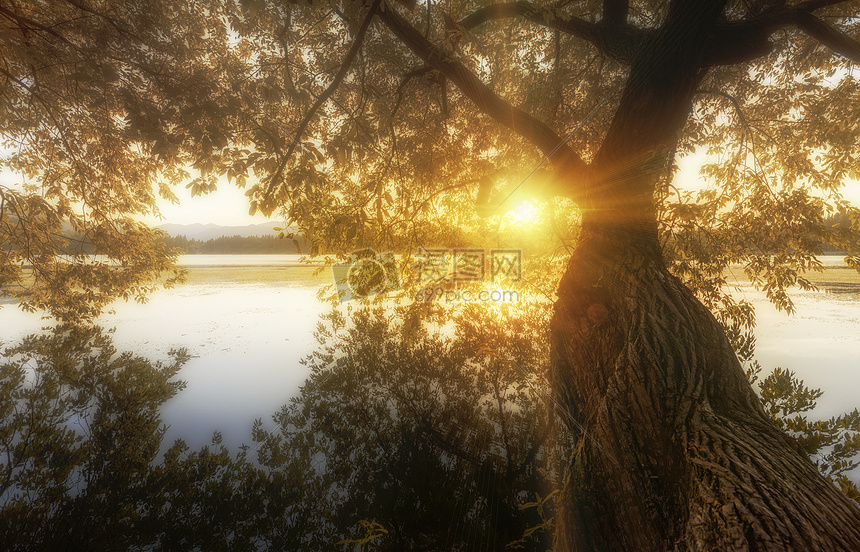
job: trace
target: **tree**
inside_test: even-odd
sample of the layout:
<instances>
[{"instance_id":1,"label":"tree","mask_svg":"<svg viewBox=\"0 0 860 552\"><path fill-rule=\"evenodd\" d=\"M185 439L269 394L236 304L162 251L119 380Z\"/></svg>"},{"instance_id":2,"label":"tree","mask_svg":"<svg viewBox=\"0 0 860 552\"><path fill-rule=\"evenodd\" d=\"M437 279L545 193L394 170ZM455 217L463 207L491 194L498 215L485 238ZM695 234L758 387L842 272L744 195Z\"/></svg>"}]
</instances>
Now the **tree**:
<instances>
[{"instance_id":1,"label":"tree","mask_svg":"<svg viewBox=\"0 0 860 552\"><path fill-rule=\"evenodd\" d=\"M851 549L860 547L859 510L822 477L792 440L770 421L746 379L732 344L745 359L750 351L750 310L721 293L722 267L738 261L778 306L791 309L786 287L810 285L803 279L825 242L853 252L859 214L839 194L844 178L857 175L857 82L849 69L860 57L855 2L813 0L792 4L781 2L586 1L573 3L371 2L291 3L257 0L199 2L189 9L153 1L138 4L68 1L59 6L2 7L11 62L5 66L3 135L22 137L12 166L29 170L48 187L42 220L67 217L75 200L101 214L129 213L152 202L151 178L165 166L179 180L187 162L200 174L190 185L196 193L213 189L218 174L250 187L251 210L281 213L314 240L312 252L347 251L363 244L407 250L418 244L456 245L464 227L480 227L477 213L496 215L508 204L493 188L566 198L578 207L576 246L558 288L551 338L553 393L587 432L572 456L557 536L559 549ZM670 177L675 156L699 148L717 159L704 169L714 185L697 195L675 194ZM118 139L117 158L136 171L128 184L96 162L106 182L87 175L82 147L110 137ZM852 218L853 232L841 232L822 223L836 212ZM26 246L4 250L4 276L11 271ZM105 287L109 295L135 287L132 279ZM29 227L20 214L7 218L6 225ZM106 234L118 238L135 227L128 223ZM116 247L116 258L137 258L131 250ZM150 263L164 253L138 256ZM47 228L30 223L38 236Z\"/></svg>"},{"instance_id":2,"label":"tree","mask_svg":"<svg viewBox=\"0 0 860 552\"><path fill-rule=\"evenodd\" d=\"M154 191L176 202L169 185L184 180L195 160L182 145L182 136L194 135L203 152L225 142L224 131L212 125L213 102L203 100L217 86L213 52L226 50L226 30L212 10L213 25L195 5L174 6L164 2L99 2L73 0L66 2L5 2L0 6L1 42L5 57L0 72L0 132L4 144L3 167L17 174L17 185L0 185L0 284L3 294L15 297L25 309L48 311L53 317L67 321L91 320L116 297L143 301L150 291L182 281L183 273L173 265L179 251L167 249L158 239L161 235L140 222L140 216L157 212ZM164 112L176 116L162 121L172 129L169 135L151 122ZM189 185L195 193L215 186L198 178ZM99 256L87 256L85 247L94 247Z\"/></svg>"}]
</instances>

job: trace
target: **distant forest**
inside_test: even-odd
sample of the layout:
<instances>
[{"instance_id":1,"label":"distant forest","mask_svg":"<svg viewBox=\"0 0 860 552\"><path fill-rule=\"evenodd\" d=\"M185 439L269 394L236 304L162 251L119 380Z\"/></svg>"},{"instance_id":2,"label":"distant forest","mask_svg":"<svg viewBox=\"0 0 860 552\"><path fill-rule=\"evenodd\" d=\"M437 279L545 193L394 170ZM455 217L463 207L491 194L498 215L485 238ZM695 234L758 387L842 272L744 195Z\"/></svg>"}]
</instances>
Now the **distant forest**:
<instances>
[{"instance_id":1,"label":"distant forest","mask_svg":"<svg viewBox=\"0 0 860 552\"><path fill-rule=\"evenodd\" d=\"M850 217L845 214L837 213L824 219L826 224L835 229L847 232L851 228L852 224ZM826 254L836 254L847 253L842 249L829 244L823 244L823 252ZM856 242L850 240L857 246Z\"/></svg>"},{"instance_id":2,"label":"distant forest","mask_svg":"<svg viewBox=\"0 0 860 552\"><path fill-rule=\"evenodd\" d=\"M187 237L183 235L169 236L162 239L168 246L179 248L186 254L292 254L303 253L301 239L297 245L292 239L280 239L276 236L259 236L245 237L236 235L232 236L224 236L204 241Z\"/></svg>"},{"instance_id":3,"label":"distant forest","mask_svg":"<svg viewBox=\"0 0 860 552\"><path fill-rule=\"evenodd\" d=\"M178 248L187 254L302 254L307 252L306 241L299 236L296 241L292 239L280 239L274 235L248 237L236 235L219 237L203 241L182 235L166 236L161 240L169 246ZM66 250L70 253L77 252L94 253L92 245L83 240L83 237L69 228L64 228L64 234L71 240ZM825 218L825 223L832 227L847 230L852 224L848 216L841 214L836 214ZM822 254L834 254L845 253L841 249L825 242L822 246Z\"/></svg>"}]
</instances>

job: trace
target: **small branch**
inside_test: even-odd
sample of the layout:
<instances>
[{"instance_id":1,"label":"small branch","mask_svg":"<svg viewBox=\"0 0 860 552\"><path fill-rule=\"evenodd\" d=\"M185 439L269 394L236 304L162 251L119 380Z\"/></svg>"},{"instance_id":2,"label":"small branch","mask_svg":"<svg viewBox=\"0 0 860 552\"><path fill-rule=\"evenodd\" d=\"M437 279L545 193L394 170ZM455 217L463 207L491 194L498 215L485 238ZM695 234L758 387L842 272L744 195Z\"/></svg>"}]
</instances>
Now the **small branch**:
<instances>
[{"instance_id":1,"label":"small branch","mask_svg":"<svg viewBox=\"0 0 860 552\"><path fill-rule=\"evenodd\" d=\"M395 93L397 98L394 106L392 110L392 118L399 108L400 104L402 103L403 95L405 88L411 80L425 75L435 70L431 67L426 65L422 67L411 71L405 74Z\"/></svg>"},{"instance_id":2,"label":"small branch","mask_svg":"<svg viewBox=\"0 0 860 552\"><path fill-rule=\"evenodd\" d=\"M84 5L77 0L64 0L69 4L86 13L89 13L108 22L120 35L129 36L142 43L146 43L127 28L122 28L116 21L116 20L85 5Z\"/></svg>"},{"instance_id":3,"label":"small branch","mask_svg":"<svg viewBox=\"0 0 860 552\"><path fill-rule=\"evenodd\" d=\"M735 110L744 127L748 126L742 109L737 99L733 96L723 91L711 89L699 89L695 94L708 95L714 95L722 97L728 100L732 103Z\"/></svg>"},{"instance_id":4,"label":"small branch","mask_svg":"<svg viewBox=\"0 0 860 552\"><path fill-rule=\"evenodd\" d=\"M437 430L433 427L429 421L423 419L419 421L419 429L427 433L433 442L442 449L475 466L481 465L481 459L449 441Z\"/></svg>"},{"instance_id":5,"label":"small branch","mask_svg":"<svg viewBox=\"0 0 860 552\"><path fill-rule=\"evenodd\" d=\"M367 30L380 5L382 0L374 0L357 33L354 41L350 49L347 53L334 79L317 99L300 123L286 154L283 158L276 172L272 177L263 196L269 198L276 182L280 179L286 164L298 145L303 133L317 111L335 91L346 75L361 47Z\"/></svg>"},{"instance_id":6,"label":"small branch","mask_svg":"<svg viewBox=\"0 0 860 552\"><path fill-rule=\"evenodd\" d=\"M72 45L70 41L53 29L26 17L15 13L6 7L0 6L0 13L4 15L9 19L16 22L24 35L26 35L26 30L38 29L46 32L65 43Z\"/></svg>"},{"instance_id":7,"label":"small branch","mask_svg":"<svg viewBox=\"0 0 860 552\"><path fill-rule=\"evenodd\" d=\"M534 460L546 441L549 434L548 422L544 422L538 432L538 437L529 449L523 459L511 475L511 479L522 475L528 467L532 466Z\"/></svg>"}]
</instances>

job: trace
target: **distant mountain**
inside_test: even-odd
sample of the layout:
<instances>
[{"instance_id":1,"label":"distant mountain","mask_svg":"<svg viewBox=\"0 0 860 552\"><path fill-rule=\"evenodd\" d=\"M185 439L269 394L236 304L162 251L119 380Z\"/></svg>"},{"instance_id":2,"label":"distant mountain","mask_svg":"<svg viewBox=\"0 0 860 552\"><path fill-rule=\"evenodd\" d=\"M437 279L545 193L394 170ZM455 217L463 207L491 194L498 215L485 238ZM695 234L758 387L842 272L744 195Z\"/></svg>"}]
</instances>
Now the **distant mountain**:
<instances>
[{"instance_id":1,"label":"distant mountain","mask_svg":"<svg viewBox=\"0 0 860 552\"><path fill-rule=\"evenodd\" d=\"M205 241L225 236L231 236L252 237L257 236L278 235L278 231L272 229L280 224L273 221L242 226L224 226L213 224L175 224L169 223L158 226L158 228L164 231L169 235L173 237L182 235L190 239Z\"/></svg>"}]
</instances>

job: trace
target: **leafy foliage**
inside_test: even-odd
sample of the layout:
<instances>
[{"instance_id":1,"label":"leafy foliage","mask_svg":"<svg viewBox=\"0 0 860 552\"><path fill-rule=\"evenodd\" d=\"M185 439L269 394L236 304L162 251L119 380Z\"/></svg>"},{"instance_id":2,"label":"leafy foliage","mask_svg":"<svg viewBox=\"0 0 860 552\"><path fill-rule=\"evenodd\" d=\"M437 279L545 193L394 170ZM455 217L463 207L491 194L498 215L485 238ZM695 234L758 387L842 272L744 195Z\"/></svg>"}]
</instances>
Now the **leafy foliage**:
<instances>
[{"instance_id":1,"label":"leafy foliage","mask_svg":"<svg viewBox=\"0 0 860 552\"><path fill-rule=\"evenodd\" d=\"M155 193L175 201L171 186L186 185L194 195L209 193L225 180L247 189L251 210L279 214L311 240L308 253L345 252L367 246L404 252L427 245L458 245L464 232L480 233L487 223L477 213L497 219L523 198L573 197L584 176L567 173L560 153L548 160L537 137L554 133L582 161L594 160L617 107L635 47L665 19L671 3L643 1L631 4L625 41L602 29L602 3L524 3L488 6L464 0L429 3L426 8L389 1L379 2L373 15L367 3L347 1L297 3L256 0L199 0L189 5L151 0L130 4L106 0L97 2L31 2L4 7L0 15L5 59L0 100L0 134L8 146L3 164L20 176L22 185L0 187L0 289L30 309L46 309L65 320L94 317L114 296L143 298L165 274L167 286L182 276L171 267L176 255L134 218L155 211ZM696 94L674 153L707 152L708 187L698 192L674 191L669 173L656 197L668 264L749 344L750 310L723 294L725 268L737 263L777 306L791 311L787 288L811 286L803 273L817 269L823 243L856 252L859 213L840 194L845 178L857 175L856 105L857 85L847 53L813 32L780 24L798 9L826 18L847 38L858 29L851 2L787 7L731 2L724 8L727 20L760 21L769 49L741 42L737 53L722 42ZM568 245L579 221L574 204L551 202L535 239L558 232ZM105 256L56 256L70 248L58 231L65 221ZM402 29L418 29L428 42L424 49L403 38ZM441 69L431 61L444 54L459 72ZM835 229L824 221L837 214L854 222ZM529 124L517 126L504 122L516 111ZM499 98L491 107L481 102L489 94Z\"/></svg>"},{"instance_id":2,"label":"leafy foliage","mask_svg":"<svg viewBox=\"0 0 860 552\"><path fill-rule=\"evenodd\" d=\"M0 70L0 136L4 142L3 168L13 171L17 184L0 186L0 292L18 298L26 309L44 309L61 320L91 319L116 296L142 298L159 283L169 285L181 280L182 273L172 267L176 254L158 241L159 234L138 221L137 216L156 212L154 190L175 201L167 182L179 183L189 175L184 166L190 159L181 155L183 136L195 136L203 146L211 121L201 111L214 77L212 54L226 43L224 28L207 24L195 6L150 2L29 2L1 7L0 36L5 62ZM100 257L88 256L63 236L68 226L97 248Z\"/></svg>"},{"instance_id":3,"label":"leafy foliage","mask_svg":"<svg viewBox=\"0 0 860 552\"><path fill-rule=\"evenodd\" d=\"M779 427L795 438L805 453L809 455L821 473L835 481L850 498L860 502L860 494L855 483L844 474L860 466L860 411L854 411L824 420L810 421L804 414L814 409L823 392L818 389L810 389L791 372L777 367L772 373L759 382L761 398L767 412ZM751 374L751 381L756 383L760 369L755 365Z\"/></svg>"}]
</instances>

